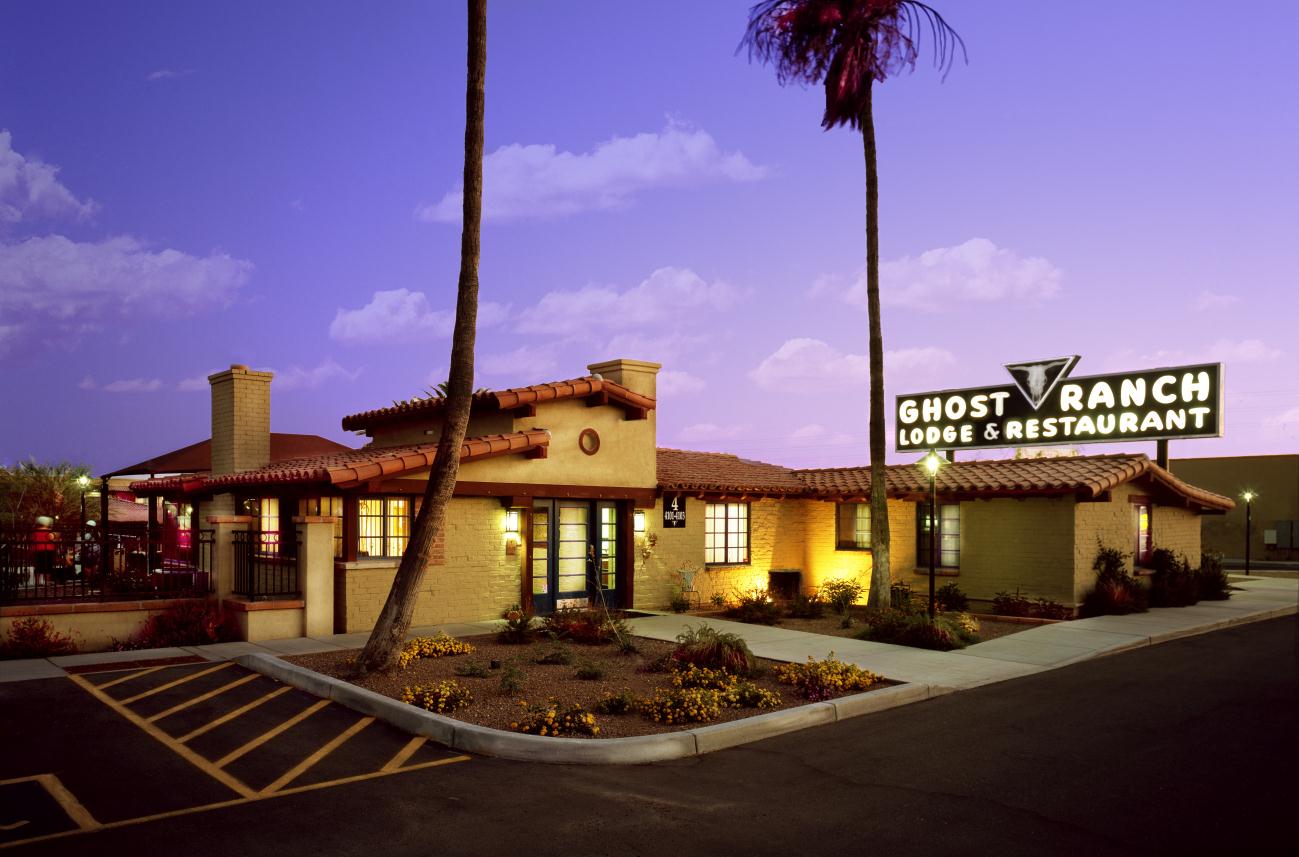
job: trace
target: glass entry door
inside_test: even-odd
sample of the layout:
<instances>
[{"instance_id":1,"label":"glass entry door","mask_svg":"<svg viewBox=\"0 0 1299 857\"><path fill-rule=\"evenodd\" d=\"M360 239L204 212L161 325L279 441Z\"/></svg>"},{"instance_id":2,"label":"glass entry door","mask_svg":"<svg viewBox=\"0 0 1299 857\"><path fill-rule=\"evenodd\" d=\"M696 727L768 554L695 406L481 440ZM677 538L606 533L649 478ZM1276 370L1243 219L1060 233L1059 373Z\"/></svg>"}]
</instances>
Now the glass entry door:
<instances>
[{"instance_id":1,"label":"glass entry door","mask_svg":"<svg viewBox=\"0 0 1299 857\"><path fill-rule=\"evenodd\" d=\"M617 605L617 516L615 503L578 500L542 500L534 502L529 562L534 612L541 614L549 613L559 608L599 603L601 596L610 608Z\"/></svg>"}]
</instances>

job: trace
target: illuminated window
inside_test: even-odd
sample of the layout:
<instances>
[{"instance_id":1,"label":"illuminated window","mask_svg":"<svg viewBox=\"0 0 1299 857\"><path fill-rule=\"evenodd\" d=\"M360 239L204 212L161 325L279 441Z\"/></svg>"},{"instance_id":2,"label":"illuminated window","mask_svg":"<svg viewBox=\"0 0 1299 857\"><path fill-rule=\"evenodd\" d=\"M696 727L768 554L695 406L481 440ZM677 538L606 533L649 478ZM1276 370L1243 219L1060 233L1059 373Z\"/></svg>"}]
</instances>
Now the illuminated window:
<instances>
[{"instance_id":1,"label":"illuminated window","mask_svg":"<svg viewBox=\"0 0 1299 857\"><path fill-rule=\"evenodd\" d=\"M871 546L870 506L865 503L842 503L837 505L836 550L869 550Z\"/></svg>"},{"instance_id":2,"label":"illuminated window","mask_svg":"<svg viewBox=\"0 0 1299 857\"><path fill-rule=\"evenodd\" d=\"M358 557L376 557L391 558L400 557L404 552L409 539L414 505L409 497L366 497L358 500Z\"/></svg>"},{"instance_id":3,"label":"illuminated window","mask_svg":"<svg viewBox=\"0 0 1299 857\"><path fill-rule=\"evenodd\" d=\"M936 566L943 568L958 569L960 565L961 535L961 520L959 504L940 504L937 511L937 519L938 530L937 539L939 551ZM917 508L917 569L927 568L929 564L930 552L929 503L918 503Z\"/></svg>"},{"instance_id":4,"label":"illuminated window","mask_svg":"<svg viewBox=\"0 0 1299 857\"><path fill-rule=\"evenodd\" d=\"M279 498L251 498L244 501L245 513L253 518L254 528L258 534L257 541L259 553L266 555L279 554L281 541L279 505Z\"/></svg>"},{"instance_id":5,"label":"illuminated window","mask_svg":"<svg viewBox=\"0 0 1299 857\"><path fill-rule=\"evenodd\" d=\"M1149 502L1133 504L1136 528L1136 541L1134 553L1135 565L1144 566L1150 562L1153 549L1151 529L1151 506Z\"/></svg>"},{"instance_id":6,"label":"illuminated window","mask_svg":"<svg viewBox=\"0 0 1299 857\"><path fill-rule=\"evenodd\" d=\"M705 563L710 564L749 564L749 503L707 503L705 517Z\"/></svg>"}]
</instances>

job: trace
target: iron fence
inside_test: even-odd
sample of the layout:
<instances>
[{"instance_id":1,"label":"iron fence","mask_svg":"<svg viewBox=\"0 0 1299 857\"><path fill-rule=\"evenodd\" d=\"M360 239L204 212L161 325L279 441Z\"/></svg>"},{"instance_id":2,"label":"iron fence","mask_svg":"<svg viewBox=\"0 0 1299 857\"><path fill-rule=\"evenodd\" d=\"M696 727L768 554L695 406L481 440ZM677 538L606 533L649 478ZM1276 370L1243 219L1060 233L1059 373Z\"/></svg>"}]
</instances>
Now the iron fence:
<instances>
[{"instance_id":1,"label":"iron fence","mask_svg":"<svg viewBox=\"0 0 1299 857\"><path fill-rule=\"evenodd\" d=\"M102 601L178 597L204 595L212 591L212 531L202 530L195 536L188 532L158 540L132 535L89 536L55 532L44 535L0 533L0 604L94 600Z\"/></svg>"},{"instance_id":2,"label":"iron fence","mask_svg":"<svg viewBox=\"0 0 1299 857\"><path fill-rule=\"evenodd\" d=\"M291 539L286 541L283 533L267 531L257 532L237 531L233 534L233 593L252 600L259 600L300 596L299 545L295 534L290 533Z\"/></svg>"}]
</instances>

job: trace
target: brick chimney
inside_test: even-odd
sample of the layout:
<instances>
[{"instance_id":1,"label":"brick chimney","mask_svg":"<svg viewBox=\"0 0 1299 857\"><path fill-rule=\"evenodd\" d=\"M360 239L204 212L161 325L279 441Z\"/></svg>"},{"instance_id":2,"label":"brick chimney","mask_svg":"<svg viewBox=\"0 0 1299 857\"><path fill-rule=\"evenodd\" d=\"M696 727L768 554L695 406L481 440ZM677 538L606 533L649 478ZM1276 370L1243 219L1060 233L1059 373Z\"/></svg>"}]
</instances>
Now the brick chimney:
<instances>
[{"instance_id":1,"label":"brick chimney","mask_svg":"<svg viewBox=\"0 0 1299 857\"><path fill-rule=\"evenodd\" d=\"M211 391L211 435L212 475L223 475L262 467L270 462L270 385L274 373L251 370L245 365L233 364L229 369L209 376Z\"/></svg>"},{"instance_id":2,"label":"brick chimney","mask_svg":"<svg viewBox=\"0 0 1299 857\"><path fill-rule=\"evenodd\" d=\"M606 380L616 383L632 391L656 399L656 377L662 364L623 358L592 364L587 367L590 373L599 375Z\"/></svg>"}]
</instances>

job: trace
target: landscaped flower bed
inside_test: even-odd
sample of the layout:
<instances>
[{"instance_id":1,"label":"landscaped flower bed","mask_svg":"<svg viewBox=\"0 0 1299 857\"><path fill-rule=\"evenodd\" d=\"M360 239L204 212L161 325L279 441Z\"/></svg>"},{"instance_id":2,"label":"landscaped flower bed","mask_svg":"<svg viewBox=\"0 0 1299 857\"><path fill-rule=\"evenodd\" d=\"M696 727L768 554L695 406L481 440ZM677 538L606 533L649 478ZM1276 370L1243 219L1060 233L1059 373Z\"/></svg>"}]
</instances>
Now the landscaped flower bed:
<instances>
[{"instance_id":1,"label":"landscaped flower bed","mask_svg":"<svg viewBox=\"0 0 1299 857\"><path fill-rule=\"evenodd\" d=\"M542 735L621 737L673 731L733 720L829 698L886 687L892 683L846 663L816 662L809 682L807 669L754 658L738 639L701 628L675 643L623 636L609 643L584 645L541 637L522 643L505 643L498 635L413 641L407 651L426 654L407 658L408 664L388 675L376 674L355 680L350 674L356 650L291 657L289 661L447 716L498 729Z\"/></svg>"}]
</instances>

